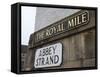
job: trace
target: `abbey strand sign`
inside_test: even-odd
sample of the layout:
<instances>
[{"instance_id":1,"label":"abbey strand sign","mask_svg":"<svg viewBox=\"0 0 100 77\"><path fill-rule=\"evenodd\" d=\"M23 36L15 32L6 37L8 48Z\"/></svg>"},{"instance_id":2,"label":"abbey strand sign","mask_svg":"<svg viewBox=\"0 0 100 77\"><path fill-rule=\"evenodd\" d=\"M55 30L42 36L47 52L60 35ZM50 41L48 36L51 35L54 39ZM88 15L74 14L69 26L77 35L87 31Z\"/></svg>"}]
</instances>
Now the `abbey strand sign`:
<instances>
[{"instance_id":1,"label":"abbey strand sign","mask_svg":"<svg viewBox=\"0 0 100 77\"><path fill-rule=\"evenodd\" d=\"M51 45L41 48L40 48L36 50L35 59L34 67L37 68L50 67L55 66L59 66L62 62L62 44L61 43L58 43Z\"/></svg>"},{"instance_id":2,"label":"abbey strand sign","mask_svg":"<svg viewBox=\"0 0 100 77\"><path fill-rule=\"evenodd\" d=\"M53 24L52 24L45 28L36 32L35 35L35 40L34 41L35 43L50 37L54 35L56 35L66 31L69 31L70 30L78 27L88 23L89 19L89 12L87 11L80 11L82 12L78 12L78 13L74 15L74 14L71 16L65 18Z\"/></svg>"}]
</instances>

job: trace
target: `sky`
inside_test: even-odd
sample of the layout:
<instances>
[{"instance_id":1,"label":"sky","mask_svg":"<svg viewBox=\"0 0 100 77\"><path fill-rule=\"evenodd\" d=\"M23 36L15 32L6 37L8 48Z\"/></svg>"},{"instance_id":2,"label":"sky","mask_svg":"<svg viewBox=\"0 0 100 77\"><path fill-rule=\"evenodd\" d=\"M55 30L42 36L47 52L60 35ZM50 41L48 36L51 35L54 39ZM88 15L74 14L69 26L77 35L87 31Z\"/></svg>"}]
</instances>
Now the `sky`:
<instances>
[{"instance_id":1,"label":"sky","mask_svg":"<svg viewBox=\"0 0 100 77\"><path fill-rule=\"evenodd\" d=\"M21 23L22 21L21 26L21 44L24 45L28 45L28 41L29 41L30 34L34 32L35 24L36 8L37 7L32 7L22 6L21 9L22 13L21 11Z\"/></svg>"}]
</instances>

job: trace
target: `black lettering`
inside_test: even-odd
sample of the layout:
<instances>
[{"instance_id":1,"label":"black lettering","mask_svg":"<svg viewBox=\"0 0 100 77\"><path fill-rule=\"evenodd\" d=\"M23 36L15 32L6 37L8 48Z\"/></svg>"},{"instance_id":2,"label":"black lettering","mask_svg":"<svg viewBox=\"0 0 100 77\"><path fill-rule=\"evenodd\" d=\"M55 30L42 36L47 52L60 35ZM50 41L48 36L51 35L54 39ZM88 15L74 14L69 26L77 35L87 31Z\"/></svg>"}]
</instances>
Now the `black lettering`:
<instances>
[{"instance_id":1,"label":"black lettering","mask_svg":"<svg viewBox=\"0 0 100 77\"><path fill-rule=\"evenodd\" d=\"M46 54L47 48L45 49L43 49L43 56L47 55Z\"/></svg>"},{"instance_id":2,"label":"black lettering","mask_svg":"<svg viewBox=\"0 0 100 77\"><path fill-rule=\"evenodd\" d=\"M51 56L50 57L50 64L53 64L54 63L53 58L55 57Z\"/></svg>"},{"instance_id":3,"label":"black lettering","mask_svg":"<svg viewBox=\"0 0 100 77\"><path fill-rule=\"evenodd\" d=\"M50 55L50 49L48 47L45 53L45 55Z\"/></svg>"},{"instance_id":4,"label":"black lettering","mask_svg":"<svg viewBox=\"0 0 100 77\"><path fill-rule=\"evenodd\" d=\"M57 46L53 47L53 54L55 54L55 51Z\"/></svg>"},{"instance_id":5,"label":"black lettering","mask_svg":"<svg viewBox=\"0 0 100 77\"><path fill-rule=\"evenodd\" d=\"M42 65L44 65L45 60L44 59L43 57L41 63L42 61Z\"/></svg>"},{"instance_id":6,"label":"black lettering","mask_svg":"<svg viewBox=\"0 0 100 77\"><path fill-rule=\"evenodd\" d=\"M47 56L45 64L49 64L49 61Z\"/></svg>"},{"instance_id":7,"label":"black lettering","mask_svg":"<svg viewBox=\"0 0 100 77\"><path fill-rule=\"evenodd\" d=\"M58 63L59 59L59 57L60 56L56 55L54 57L54 62L55 64Z\"/></svg>"},{"instance_id":8,"label":"black lettering","mask_svg":"<svg viewBox=\"0 0 100 77\"><path fill-rule=\"evenodd\" d=\"M42 53L40 49L39 57L40 56L42 56Z\"/></svg>"}]
</instances>

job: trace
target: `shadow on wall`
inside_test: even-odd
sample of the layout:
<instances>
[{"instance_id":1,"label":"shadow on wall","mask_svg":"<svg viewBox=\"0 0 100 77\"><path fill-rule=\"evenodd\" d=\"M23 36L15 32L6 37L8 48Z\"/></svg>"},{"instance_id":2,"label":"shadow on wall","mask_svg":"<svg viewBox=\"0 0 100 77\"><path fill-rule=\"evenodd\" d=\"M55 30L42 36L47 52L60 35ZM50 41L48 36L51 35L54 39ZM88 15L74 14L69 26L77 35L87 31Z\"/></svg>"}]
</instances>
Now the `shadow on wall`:
<instances>
[{"instance_id":1,"label":"shadow on wall","mask_svg":"<svg viewBox=\"0 0 100 77\"><path fill-rule=\"evenodd\" d=\"M21 70L24 71L26 66L26 64L27 52L28 46L26 45L21 45Z\"/></svg>"}]
</instances>

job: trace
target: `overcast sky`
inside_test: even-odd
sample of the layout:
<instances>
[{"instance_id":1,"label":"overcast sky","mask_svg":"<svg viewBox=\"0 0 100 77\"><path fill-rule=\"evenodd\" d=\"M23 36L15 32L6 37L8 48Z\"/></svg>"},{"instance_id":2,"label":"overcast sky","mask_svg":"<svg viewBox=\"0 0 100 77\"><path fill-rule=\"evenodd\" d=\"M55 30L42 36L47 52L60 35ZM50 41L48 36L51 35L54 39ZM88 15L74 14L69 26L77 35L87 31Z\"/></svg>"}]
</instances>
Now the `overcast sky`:
<instances>
[{"instance_id":1,"label":"overcast sky","mask_svg":"<svg viewBox=\"0 0 100 77\"><path fill-rule=\"evenodd\" d=\"M21 9L22 13L21 11L21 18L22 16L21 20L22 24L21 22L21 44L26 45L28 45L29 38L30 34L34 32L35 22L36 11L36 7L32 7L22 6Z\"/></svg>"}]
</instances>

